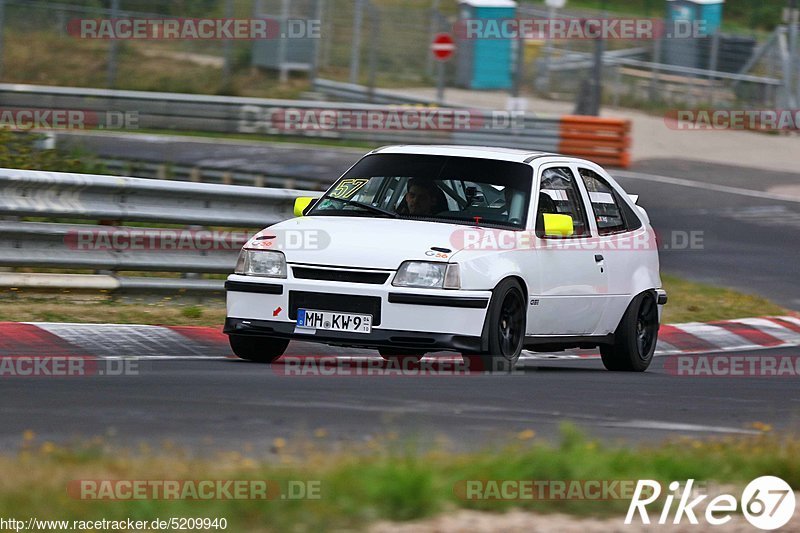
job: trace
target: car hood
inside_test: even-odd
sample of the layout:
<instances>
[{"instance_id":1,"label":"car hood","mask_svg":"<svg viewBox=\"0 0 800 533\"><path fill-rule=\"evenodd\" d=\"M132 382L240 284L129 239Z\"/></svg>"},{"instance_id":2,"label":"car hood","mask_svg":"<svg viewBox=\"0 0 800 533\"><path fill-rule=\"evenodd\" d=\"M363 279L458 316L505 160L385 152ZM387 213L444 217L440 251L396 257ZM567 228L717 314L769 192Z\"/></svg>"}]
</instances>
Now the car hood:
<instances>
[{"instance_id":1,"label":"car hood","mask_svg":"<svg viewBox=\"0 0 800 533\"><path fill-rule=\"evenodd\" d=\"M452 244L453 236L462 226L444 223L381 218L324 216L309 216L285 221L266 228L249 240L245 248L283 251L288 263L346 266L395 270L405 260L447 261L457 251ZM431 247L446 249L451 252L435 251Z\"/></svg>"}]
</instances>

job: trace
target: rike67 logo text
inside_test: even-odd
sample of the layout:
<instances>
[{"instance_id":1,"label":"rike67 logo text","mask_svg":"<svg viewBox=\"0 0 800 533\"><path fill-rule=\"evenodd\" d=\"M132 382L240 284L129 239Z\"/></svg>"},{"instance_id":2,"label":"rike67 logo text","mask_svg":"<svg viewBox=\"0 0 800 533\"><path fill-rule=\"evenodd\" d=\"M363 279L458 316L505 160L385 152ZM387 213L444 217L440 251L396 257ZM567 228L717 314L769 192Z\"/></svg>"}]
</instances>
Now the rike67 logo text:
<instances>
[{"instance_id":1,"label":"rike67 logo text","mask_svg":"<svg viewBox=\"0 0 800 533\"><path fill-rule=\"evenodd\" d=\"M741 501L731 494L720 494L705 502L709 495L705 494L698 495L693 491L694 479L689 479L682 488L678 481L671 482L657 524L664 525L670 521L674 524L682 524L684 519L693 525L699 524L698 515L705 519L705 523L714 526L728 524L739 509L750 524L762 530L775 530L787 524L794 514L795 508L795 495L791 487L782 479L772 476L762 476L750 482L742 492ZM662 495L662 485L657 481L639 479L624 524L632 524L637 514L642 524L650 524L651 520L647 507L657 501ZM701 504L705 504L705 513L700 513Z\"/></svg>"}]
</instances>

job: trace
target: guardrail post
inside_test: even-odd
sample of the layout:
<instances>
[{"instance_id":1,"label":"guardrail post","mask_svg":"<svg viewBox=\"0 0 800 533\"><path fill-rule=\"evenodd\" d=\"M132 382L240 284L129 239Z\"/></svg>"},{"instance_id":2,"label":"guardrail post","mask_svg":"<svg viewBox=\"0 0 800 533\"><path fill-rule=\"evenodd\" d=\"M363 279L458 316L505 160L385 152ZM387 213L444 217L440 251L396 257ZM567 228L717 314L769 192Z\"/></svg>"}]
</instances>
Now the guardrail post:
<instances>
[{"instance_id":1,"label":"guardrail post","mask_svg":"<svg viewBox=\"0 0 800 533\"><path fill-rule=\"evenodd\" d=\"M659 83L659 75L660 71L658 66L661 62L662 50L662 38L661 37L654 39L653 59L652 57L651 81L649 89L649 98L651 102L657 101L657 95Z\"/></svg>"},{"instance_id":2,"label":"guardrail post","mask_svg":"<svg viewBox=\"0 0 800 533\"><path fill-rule=\"evenodd\" d=\"M712 45L709 60L709 71L716 72L718 64L718 59L720 43L720 32L716 31L712 37ZM713 74L709 74L708 78L709 84L709 103L713 108L715 100L715 90L716 78Z\"/></svg>"}]
</instances>

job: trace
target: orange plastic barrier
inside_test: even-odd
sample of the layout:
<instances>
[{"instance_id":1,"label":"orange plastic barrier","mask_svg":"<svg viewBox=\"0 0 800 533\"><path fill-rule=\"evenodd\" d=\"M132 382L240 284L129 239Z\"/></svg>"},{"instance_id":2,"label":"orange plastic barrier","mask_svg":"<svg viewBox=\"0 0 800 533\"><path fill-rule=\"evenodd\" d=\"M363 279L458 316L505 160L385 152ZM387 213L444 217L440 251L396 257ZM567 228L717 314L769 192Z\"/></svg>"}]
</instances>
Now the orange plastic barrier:
<instances>
[{"instance_id":1,"label":"orange plastic barrier","mask_svg":"<svg viewBox=\"0 0 800 533\"><path fill-rule=\"evenodd\" d=\"M559 152L568 155L585 158L602 165L625 168L629 167L631 163L630 150L630 136L631 122L626 119L602 118L590 116L562 116L560 126L560 135Z\"/></svg>"}]
</instances>

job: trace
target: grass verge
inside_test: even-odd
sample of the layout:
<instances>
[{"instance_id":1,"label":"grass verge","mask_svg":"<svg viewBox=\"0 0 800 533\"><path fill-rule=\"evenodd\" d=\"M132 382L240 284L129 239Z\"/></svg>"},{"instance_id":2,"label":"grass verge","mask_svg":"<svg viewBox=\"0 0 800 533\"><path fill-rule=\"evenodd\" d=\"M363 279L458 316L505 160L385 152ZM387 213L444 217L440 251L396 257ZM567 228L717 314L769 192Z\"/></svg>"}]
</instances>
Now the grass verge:
<instances>
[{"instance_id":1,"label":"grass verge","mask_svg":"<svg viewBox=\"0 0 800 533\"><path fill-rule=\"evenodd\" d=\"M19 453L0 455L0 467L5 474L0 485L0 515L7 517L33 516L69 520L152 520L157 517L199 517L226 518L230 531L259 531L360 529L377 520L410 521L463 508L502 513L516 508L543 513L558 512L582 516L623 516L630 500L621 497L602 501L583 499L536 500L466 499L459 487L469 480L547 480L551 481L655 479L664 482L692 479L739 488L755 477L768 474L779 476L793 486L800 486L800 440L787 436L773 436L765 425L758 435L697 440L685 438L653 446L618 447L587 439L572 426L564 425L559 443L542 442L529 430L512 437L504 449L458 454L443 450L419 450L409 443L400 443L387 437L351 447L347 453L319 452L319 443L277 440L262 451L226 452L210 457L194 457L170 447L156 452L143 445L134 450L111 449L101 438L68 449L38 439L27 431ZM142 499L122 501L81 500L66 493L70 480L266 480L276 483L285 496L290 483L311 482L319 488L318 499L297 499L175 500ZM318 429L316 440L325 435Z\"/></svg>"},{"instance_id":2,"label":"grass verge","mask_svg":"<svg viewBox=\"0 0 800 533\"><path fill-rule=\"evenodd\" d=\"M678 277L666 275L661 277L664 285L669 294L669 302L664 308L663 323L707 322L711 321L751 317L792 314L790 311L761 296L746 294L730 289L688 281Z\"/></svg>"},{"instance_id":3,"label":"grass verge","mask_svg":"<svg viewBox=\"0 0 800 533\"><path fill-rule=\"evenodd\" d=\"M223 300L201 304L182 303L181 299L166 298L155 303L143 299L141 303L124 303L111 300L78 300L68 297L45 297L20 293L12 297L6 292L0 307L0 321L24 321L186 325L222 327L225 316L225 306ZM663 276L664 285L669 294L669 302L664 311L662 323L703 322L750 317L792 314L789 310L777 305L762 297L744 294L733 290L692 282L673 276Z\"/></svg>"}]
</instances>

